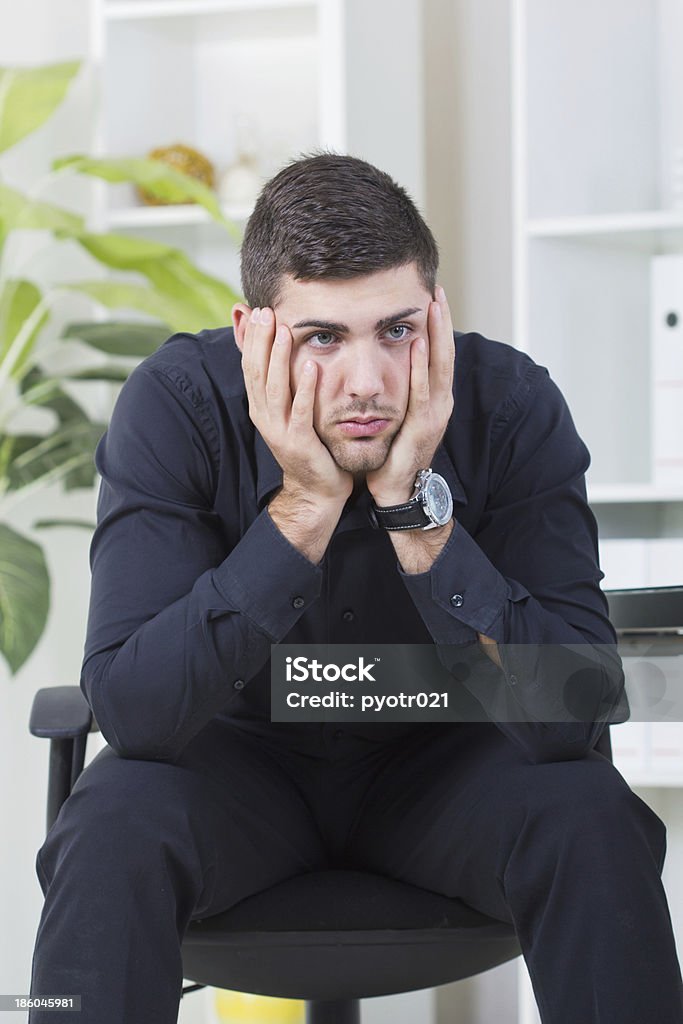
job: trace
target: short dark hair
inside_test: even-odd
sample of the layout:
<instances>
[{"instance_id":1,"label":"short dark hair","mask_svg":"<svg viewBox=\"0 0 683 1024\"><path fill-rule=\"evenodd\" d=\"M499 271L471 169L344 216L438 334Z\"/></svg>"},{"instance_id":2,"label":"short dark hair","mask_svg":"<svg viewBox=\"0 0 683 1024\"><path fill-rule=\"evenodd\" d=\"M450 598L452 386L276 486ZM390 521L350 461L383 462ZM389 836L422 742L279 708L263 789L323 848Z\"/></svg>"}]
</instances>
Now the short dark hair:
<instances>
[{"instance_id":1,"label":"short dark hair","mask_svg":"<svg viewBox=\"0 0 683 1024\"><path fill-rule=\"evenodd\" d=\"M245 300L252 307L274 307L282 300L282 276L287 273L296 279L350 278L415 262L419 276L426 290L434 297L439 257L436 241L408 193L387 174L362 159L319 149L292 160L264 185L247 224L241 246L241 281Z\"/></svg>"}]
</instances>

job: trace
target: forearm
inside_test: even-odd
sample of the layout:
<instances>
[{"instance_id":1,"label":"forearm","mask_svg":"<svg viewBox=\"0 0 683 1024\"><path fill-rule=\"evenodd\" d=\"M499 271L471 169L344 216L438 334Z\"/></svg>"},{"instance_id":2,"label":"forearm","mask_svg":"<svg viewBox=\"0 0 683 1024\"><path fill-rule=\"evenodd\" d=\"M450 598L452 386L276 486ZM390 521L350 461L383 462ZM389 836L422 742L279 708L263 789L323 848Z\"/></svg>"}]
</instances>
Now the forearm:
<instances>
[{"instance_id":1,"label":"forearm","mask_svg":"<svg viewBox=\"0 0 683 1024\"><path fill-rule=\"evenodd\" d=\"M267 662L272 644L280 642L319 595L323 573L290 544L264 510L227 557L198 576L190 590L133 628L126 625L122 617L131 601L111 591L112 568L96 562L81 685L103 734L119 755L147 759L172 759L209 720L239 697L240 691ZM129 577L135 572L135 561L131 559Z\"/></svg>"},{"instance_id":2,"label":"forearm","mask_svg":"<svg viewBox=\"0 0 683 1024\"><path fill-rule=\"evenodd\" d=\"M403 571L408 574L415 574L429 571L446 544L454 527L454 519L443 527L425 531L421 530L401 531L388 531ZM498 668L503 668L496 641L481 633L477 633L479 644L484 652Z\"/></svg>"},{"instance_id":3,"label":"forearm","mask_svg":"<svg viewBox=\"0 0 683 1024\"><path fill-rule=\"evenodd\" d=\"M575 642L502 643L495 646L480 642L480 650L490 656L489 651L495 648L497 656L482 672L473 672L465 682L467 690L478 699L487 714L508 737L522 748L531 761L538 763L584 757L594 745L605 725L628 717L628 706L623 693L624 676L617 650L613 645L590 642L576 630Z\"/></svg>"},{"instance_id":4,"label":"forearm","mask_svg":"<svg viewBox=\"0 0 683 1024\"><path fill-rule=\"evenodd\" d=\"M81 684L102 733L119 756L147 760L173 760L201 728L239 694L239 690L265 663L270 654L271 637L255 628L246 615L230 609L207 572L200 578L190 594L169 606L141 626L116 650L98 652L86 661L81 672Z\"/></svg>"},{"instance_id":5,"label":"forearm","mask_svg":"<svg viewBox=\"0 0 683 1024\"><path fill-rule=\"evenodd\" d=\"M454 527L454 522L452 518L445 526L435 528L431 530L388 530L389 534L403 572L411 575L429 571L446 544Z\"/></svg>"},{"instance_id":6,"label":"forearm","mask_svg":"<svg viewBox=\"0 0 683 1024\"><path fill-rule=\"evenodd\" d=\"M563 616L547 609L516 581L503 577L463 528L457 523L446 548L428 571L413 576L403 571L404 581L437 647L440 661L448 671L456 671L466 649L478 648L487 659L475 658L472 671L461 683L476 698L489 718L522 747L533 761L579 756L596 740L596 721L609 719L614 711L621 721L624 713L620 660L607 629L604 644L591 628L596 618L586 615L586 627L582 630L578 612L573 625Z\"/></svg>"},{"instance_id":7,"label":"forearm","mask_svg":"<svg viewBox=\"0 0 683 1024\"><path fill-rule=\"evenodd\" d=\"M583 757L595 744L606 723L624 720L628 711L623 692L623 676L617 651L609 644L591 643L576 629L573 638L558 642L497 643L481 633L477 634L479 650L486 656L462 681L466 689L478 700L489 719L535 763ZM460 648L438 643L439 658L446 668L463 661Z\"/></svg>"}]
</instances>

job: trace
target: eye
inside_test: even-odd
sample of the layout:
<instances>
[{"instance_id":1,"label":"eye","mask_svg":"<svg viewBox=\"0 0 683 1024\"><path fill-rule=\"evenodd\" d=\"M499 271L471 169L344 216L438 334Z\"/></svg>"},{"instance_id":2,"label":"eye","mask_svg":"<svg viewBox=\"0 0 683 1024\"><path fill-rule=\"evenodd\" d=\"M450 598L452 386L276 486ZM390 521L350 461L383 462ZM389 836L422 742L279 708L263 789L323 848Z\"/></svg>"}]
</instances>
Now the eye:
<instances>
[{"instance_id":1,"label":"eye","mask_svg":"<svg viewBox=\"0 0 683 1024\"><path fill-rule=\"evenodd\" d=\"M403 324L398 324L388 328L388 333L395 331L400 331L407 332L398 337L394 336L390 339L397 342L405 340L407 335L412 329L409 325Z\"/></svg>"},{"instance_id":2,"label":"eye","mask_svg":"<svg viewBox=\"0 0 683 1024\"><path fill-rule=\"evenodd\" d=\"M326 348L331 347L331 343L314 343L316 339L323 338L334 339L336 336L330 332L324 331L320 331L306 339L307 343L312 345L315 348Z\"/></svg>"}]
</instances>

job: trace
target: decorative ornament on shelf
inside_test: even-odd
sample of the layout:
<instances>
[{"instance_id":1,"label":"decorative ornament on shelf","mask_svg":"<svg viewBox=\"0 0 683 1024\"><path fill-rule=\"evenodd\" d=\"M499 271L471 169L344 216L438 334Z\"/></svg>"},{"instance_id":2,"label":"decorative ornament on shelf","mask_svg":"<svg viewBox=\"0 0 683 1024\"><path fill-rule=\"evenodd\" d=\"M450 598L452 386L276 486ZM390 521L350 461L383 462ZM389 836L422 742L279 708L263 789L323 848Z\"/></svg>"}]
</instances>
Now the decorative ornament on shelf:
<instances>
[{"instance_id":1,"label":"decorative ornament on shelf","mask_svg":"<svg viewBox=\"0 0 683 1024\"><path fill-rule=\"evenodd\" d=\"M222 204L237 206L253 206L261 190L263 182L259 166L259 159L254 130L250 119L245 115L239 115L235 121L235 143L236 159L225 171L220 179L219 196Z\"/></svg>"},{"instance_id":2,"label":"decorative ornament on shelf","mask_svg":"<svg viewBox=\"0 0 683 1024\"><path fill-rule=\"evenodd\" d=\"M169 146L159 147L153 150L148 154L148 158L162 161L177 170L200 181L211 189L215 189L215 169L210 160L196 149L181 143L176 143ZM174 201L166 201L157 198L138 186L137 192L141 200L147 205L173 205ZM195 200L188 199L181 202L191 203Z\"/></svg>"}]
</instances>

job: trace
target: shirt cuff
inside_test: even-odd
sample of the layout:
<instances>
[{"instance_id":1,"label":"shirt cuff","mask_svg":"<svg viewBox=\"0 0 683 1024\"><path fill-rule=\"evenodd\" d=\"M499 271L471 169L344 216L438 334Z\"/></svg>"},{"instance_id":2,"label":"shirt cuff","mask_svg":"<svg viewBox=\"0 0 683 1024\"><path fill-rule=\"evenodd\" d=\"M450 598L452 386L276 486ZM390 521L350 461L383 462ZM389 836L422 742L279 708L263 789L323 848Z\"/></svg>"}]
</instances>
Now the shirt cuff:
<instances>
[{"instance_id":1,"label":"shirt cuff","mask_svg":"<svg viewBox=\"0 0 683 1024\"><path fill-rule=\"evenodd\" d=\"M256 518L233 551L214 572L214 582L232 608L243 613L276 643L281 641L321 592L323 572L292 545L274 523L266 507Z\"/></svg>"},{"instance_id":2,"label":"shirt cuff","mask_svg":"<svg viewBox=\"0 0 683 1024\"><path fill-rule=\"evenodd\" d=\"M504 608L510 593L510 587L504 576L498 571L460 522L456 521L448 540L429 571L417 574L405 573L399 563L398 571L435 642L446 644L460 644L477 642L476 633L481 633L499 642L504 640Z\"/></svg>"}]
</instances>

